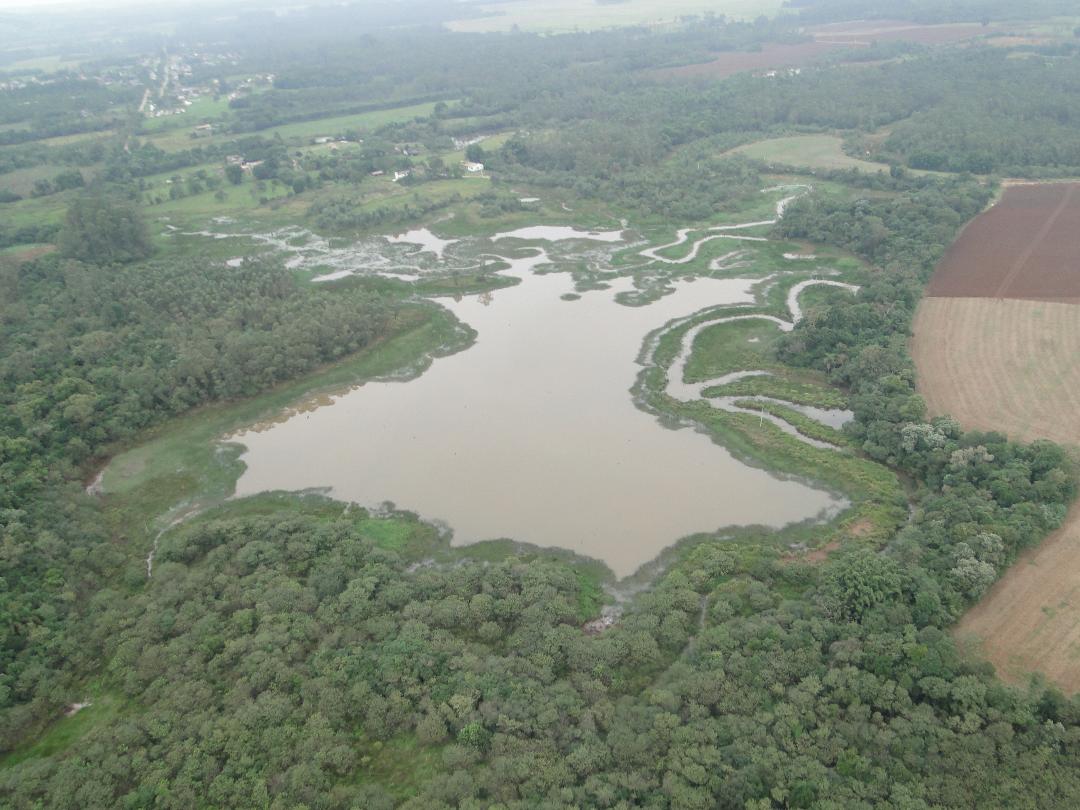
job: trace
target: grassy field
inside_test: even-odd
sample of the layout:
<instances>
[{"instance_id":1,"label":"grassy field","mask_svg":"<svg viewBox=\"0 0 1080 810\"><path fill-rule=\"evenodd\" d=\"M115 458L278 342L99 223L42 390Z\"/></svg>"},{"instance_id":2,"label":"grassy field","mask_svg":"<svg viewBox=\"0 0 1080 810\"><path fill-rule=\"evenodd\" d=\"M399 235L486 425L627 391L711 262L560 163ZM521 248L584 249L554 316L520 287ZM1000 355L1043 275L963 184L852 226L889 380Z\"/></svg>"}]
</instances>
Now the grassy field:
<instances>
[{"instance_id":1,"label":"grassy field","mask_svg":"<svg viewBox=\"0 0 1080 810\"><path fill-rule=\"evenodd\" d=\"M284 125L265 131L268 138L279 134L283 139L298 138L309 138L327 135L337 135L351 129L366 131L370 131L389 124L409 121L419 117L431 116L435 106L435 102L372 111L351 115L327 118Z\"/></svg>"},{"instance_id":2,"label":"grassy field","mask_svg":"<svg viewBox=\"0 0 1080 810\"><path fill-rule=\"evenodd\" d=\"M204 120L218 117L226 114L229 109L228 99L223 97L215 99L211 96L203 96L193 101L184 114L171 116L163 116L159 118L148 118L143 121L142 128L148 132L155 132L180 128L189 129Z\"/></svg>"},{"instance_id":3,"label":"grassy field","mask_svg":"<svg viewBox=\"0 0 1080 810\"><path fill-rule=\"evenodd\" d=\"M348 130L371 131L387 124L410 121L415 118L428 116L434 111L435 103L431 102L371 111L352 115L325 118L282 125L252 133L220 134L199 138L192 138L192 130L200 120L189 113L175 118L152 119L144 125L147 129L153 129L151 121L183 121L177 127L149 135L149 140L157 147L165 151L178 151L198 145L204 146L215 145L249 135L257 135L268 138L273 138L279 135L284 139L305 142L315 137L339 135Z\"/></svg>"},{"instance_id":4,"label":"grassy field","mask_svg":"<svg viewBox=\"0 0 1080 810\"><path fill-rule=\"evenodd\" d=\"M75 192L71 191L63 193L35 198L24 199L14 203L0 204L0 221L10 227L18 227L26 225L35 225L62 222L65 214L68 203Z\"/></svg>"},{"instance_id":5,"label":"grassy field","mask_svg":"<svg viewBox=\"0 0 1080 810\"><path fill-rule=\"evenodd\" d=\"M49 164L42 164L5 173L0 176L0 190L9 191L25 197L30 195L36 181L41 180L50 180L59 173L65 171L67 167Z\"/></svg>"},{"instance_id":6,"label":"grassy field","mask_svg":"<svg viewBox=\"0 0 1080 810\"><path fill-rule=\"evenodd\" d=\"M480 10L492 16L458 20L448 24L453 31L488 32L508 31L516 27L522 30L549 32L588 30L631 25L670 23L685 15L699 15L709 12L735 19L753 19L762 15L771 16L783 8L781 0L630 0L624 2L603 4L578 0L512 0L508 2L479 6Z\"/></svg>"},{"instance_id":7,"label":"grassy field","mask_svg":"<svg viewBox=\"0 0 1080 810\"><path fill-rule=\"evenodd\" d=\"M888 167L882 164L853 158L842 151L842 139L834 135L803 135L770 139L745 145L732 150L729 154L740 154L747 157L767 162L820 170L856 169L866 172L886 171Z\"/></svg>"}]
</instances>

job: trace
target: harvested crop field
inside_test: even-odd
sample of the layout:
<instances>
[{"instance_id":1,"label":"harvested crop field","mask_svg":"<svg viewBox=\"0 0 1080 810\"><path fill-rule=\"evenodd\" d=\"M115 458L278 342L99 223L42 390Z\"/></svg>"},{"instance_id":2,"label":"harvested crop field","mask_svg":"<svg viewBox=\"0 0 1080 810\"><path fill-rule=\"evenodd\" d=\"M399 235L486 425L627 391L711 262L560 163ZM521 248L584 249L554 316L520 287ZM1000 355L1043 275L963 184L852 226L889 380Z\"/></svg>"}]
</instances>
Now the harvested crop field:
<instances>
[{"instance_id":1,"label":"harvested crop field","mask_svg":"<svg viewBox=\"0 0 1080 810\"><path fill-rule=\"evenodd\" d=\"M1012 683L1024 683L1032 671L1039 671L1067 693L1080 692L1080 508L1074 506L1064 526L1037 548L1026 551L975 607L964 616L953 632L961 647L992 662L1001 678Z\"/></svg>"},{"instance_id":2,"label":"harvested crop field","mask_svg":"<svg viewBox=\"0 0 1080 810\"><path fill-rule=\"evenodd\" d=\"M932 277L927 292L929 296L1013 298L1080 302L1080 183L1053 183L1010 186L997 204L971 222L949 249Z\"/></svg>"},{"instance_id":3,"label":"harvested crop field","mask_svg":"<svg viewBox=\"0 0 1080 810\"><path fill-rule=\"evenodd\" d=\"M937 268L915 317L912 350L918 372L919 389L931 415L952 414L967 428L1001 431L1019 440L1048 439L1080 449L1080 183L1009 186L999 203L969 224ZM1064 526L1037 548L1028 550L958 625L954 633L963 647L993 663L1002 678L1019 683L1038 671L1070 693L1080 690L1080 505L1074 505Z\"/></svg>"},{"instance_id":4,"label":"harvested crop field","mask_svg":"<svg viewBox=\"0 0 1080 810\"><path fill-rule=\"evenodd\" d=\"M986 298L947 298L924 298L916 314L912 350L919 376L919 388L932 415L951 413L967 428L1000 431L1023 441L1044 438L1071 445L1080 445L1080 306L1068 303Z\"/></svg>"}]
</instances>

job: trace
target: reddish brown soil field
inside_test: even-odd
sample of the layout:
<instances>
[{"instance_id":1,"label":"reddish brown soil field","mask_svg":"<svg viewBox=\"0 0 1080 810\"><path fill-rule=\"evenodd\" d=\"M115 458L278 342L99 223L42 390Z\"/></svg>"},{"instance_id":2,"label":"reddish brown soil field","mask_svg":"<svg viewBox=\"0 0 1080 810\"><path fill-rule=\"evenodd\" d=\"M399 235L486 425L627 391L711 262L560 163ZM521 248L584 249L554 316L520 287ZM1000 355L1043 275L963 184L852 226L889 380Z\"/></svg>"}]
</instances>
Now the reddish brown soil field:
<instances>
[{"instance_id":1,"label":"reddish brown soil field","mask_svg":"<svg viewBox=\"0 0 1080 810\"><path fill-rule=\"evenodd\" d=\"M950 43L985 35L992 32L994 28L973 24L921 25L897 21L871 21L823 25L807 29L807 33L815 37L814 41L795 44L768 44L759 51L751 52L742 51L722 53L709 62L664 69L655 72L657 76L675 78L697 78L706 77L720 79L742 72L797 67L809 64L819 57L834 50L866 47L875 42L898 41L903 40L932 45Z\"/></svg>"},{"instance_id":2,"label":"reddish brown soil field","mask_svg":"<svg viewBox=\"0 0 1080 810\"><path fill-rule=\"evenodd\" d=\"M1010 186L996 205L972 221L949 249L930 281L927 294L936 297L983 297L1080 301L1080 183Z\"/></svg>"},{"instance_id":3,"label":"reddish brown soil field","mask_svg":"<svg viewBox=\"0 0 1080 810\"><path fill-rule=\"evenodd\" d=\"M967 428L1002 431L1022 441L1045 437L1065 445L1080 446L1080 240L1080 183L1014 185L1007 188L1000 202L968 225L937 268L915 318L912 352L918 372L919 389L931 415L951 413ZM1064 526L1035 549L1028 549L956 627L955 636L970 653L993 662L1001 678L1021 684L1038 671L1069 693L1080 691L1080 504L1074 504Z\"/></svg>"},{"instance_id":4,"label":"reddish brown soil field","mask_svg":"<svg viewBox=\"0 0 1080 810\"><path fill-rule=\"evenodd\" d=\"M768 44L759 51L735 51L723 53L710 62L688 65L656 71L656 75L663 77L678 78L695 78L704 77L720 79L743 72L760 70L779 69L804 65L824 54L840 48L851 47L850 45L818 42L806 42L797 44Z\"/></svg>"}]
</instances>

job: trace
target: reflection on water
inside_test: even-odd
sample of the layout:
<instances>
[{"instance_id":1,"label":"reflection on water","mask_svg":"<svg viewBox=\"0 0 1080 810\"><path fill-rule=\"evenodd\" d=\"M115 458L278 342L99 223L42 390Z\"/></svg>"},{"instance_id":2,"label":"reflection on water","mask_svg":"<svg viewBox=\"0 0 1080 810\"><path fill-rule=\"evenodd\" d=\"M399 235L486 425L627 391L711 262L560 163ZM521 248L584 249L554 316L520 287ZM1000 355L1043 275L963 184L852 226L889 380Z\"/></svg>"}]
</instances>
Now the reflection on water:
<instances>
[{"instance_id":1,"label":"reflection on water","mask_svg":"<svg viewBox=\"0 0 1080 810\"><path fill-rule=\"evenodd\" d=\"M387 501L453 527L455 545L502 537L571 550L604 560L618 576L627 576L682 536L736 524L781 525L810 517L840 504L828 493L745 466L704 435L691 429L669 430L634 405L629 391L640 368L636 360L645 335L668 321L714 305L752 302L749 280L704 278L673 283L673 293L644 307L620 306L613 297L630 286L625 278L571 302L561 298L574 287L567 273L536 275L530 270L546 260L543 254L510 262L522 284L492 294L443 303L478 333L477 343L465 352L439 359L414 381L368 383L315 410L299 411L286 421L235 437L249 447L236 495L329 486L334 496L372 507Z\"/></svg>"}]
</instances>

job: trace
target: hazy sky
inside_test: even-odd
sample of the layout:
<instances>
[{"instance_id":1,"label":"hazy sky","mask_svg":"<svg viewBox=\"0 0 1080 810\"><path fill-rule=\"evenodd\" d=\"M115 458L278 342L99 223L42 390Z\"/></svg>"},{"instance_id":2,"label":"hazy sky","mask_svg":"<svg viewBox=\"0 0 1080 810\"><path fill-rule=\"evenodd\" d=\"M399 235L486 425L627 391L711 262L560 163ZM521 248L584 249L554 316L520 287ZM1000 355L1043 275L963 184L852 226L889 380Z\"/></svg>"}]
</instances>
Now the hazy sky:
<instances>
[{"instance_id":1,"label":"hazy sky","mask_svg":"<svg viewBox=\"0 0 1080 810\"><path fill-rule=\"evenodd\" d=\"M31 10L42 8L67 7L83 10L89 10L133 6L145 7L169 5L177 0L0 0L0 9Z\"/></svg>"},{"instance_id":2,"label":"hazy sky","mask_svg":"<svg viewBox=\"0 0 1080 810\"><path fill-rule=\"evenodd\" d=\"M61 10L65 7L82 11L130 7L145 8L150 7L179 6L188 6L204 4L204 0L149 0L0 0L0 10L17 10L21 11L47 8ZM273 5L272 0L266 0L263 5ZM303 0L295 0L294 4L300 5ZM225 5L225 0L221 0L218 4Z\"/></svg>"}]
</instances>

